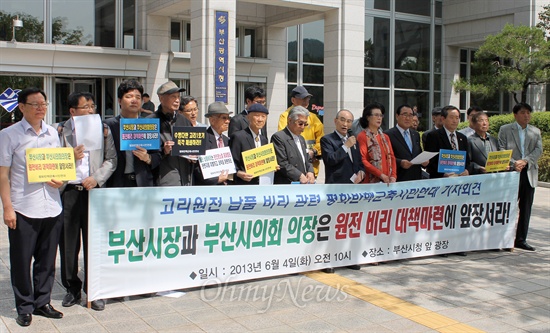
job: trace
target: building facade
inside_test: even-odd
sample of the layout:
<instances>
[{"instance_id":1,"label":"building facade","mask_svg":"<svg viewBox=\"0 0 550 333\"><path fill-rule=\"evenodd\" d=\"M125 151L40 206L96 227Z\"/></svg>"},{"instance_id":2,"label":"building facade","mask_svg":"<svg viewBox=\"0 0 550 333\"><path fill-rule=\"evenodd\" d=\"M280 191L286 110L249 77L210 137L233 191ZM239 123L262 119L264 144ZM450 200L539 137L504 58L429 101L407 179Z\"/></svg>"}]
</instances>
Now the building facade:
<instances>
[{"instance_id":1,"label":"building facade","mask_svg":"<svg viewBox=\"0 0 550 333\"><path fill-rule=\"evenodd\" d=\"M540 10L550 1L530 0L319 0L192 0L184 1L162 0L2 0L0 4L0 93L8 87L19 89L32 85L44 88L50 101L47 122L54 123L68 118L67 96L74 91L89 90L97 97L98 111L105 118L119 114L115 89L124 78L138 78L157 105L156 88L168 79L175 81L198 99L201 111L214 100L220 88L219 75L222 69L226 102L231 111L238 112L244 107L244 88L253 84L262 86L266 91L269 111L268 132L275 133L279 114L289 106L289 91L297 85L304 85L314 95L309 108L325 119L332 119L338 109L347 108L359 117L365 104L374 101L382 102L387 108L384 127L394 126L393 110L400 104L417 105L423 130L431 126L430 110L435 106L454 104L465 110L473 103L495 112L510 112L511 98L502 94L483 100L467 93L455 94L450 83L459 76L468 76L475 50L487 35L499 32L506 23L535 26ZM545 91L533 89L530 100L537 110L546 108ZM220 50L220 26L216 23L217 13L223 13L227 19L223 50ZM16 115L2 110L3 125L18 119ZM333 130L333 121L324 121L326 133ZM219 67L219 54L224 51L225 66ZM18 18L24 24L14 28L13 20Z\"/></svg>"}]
</instances>

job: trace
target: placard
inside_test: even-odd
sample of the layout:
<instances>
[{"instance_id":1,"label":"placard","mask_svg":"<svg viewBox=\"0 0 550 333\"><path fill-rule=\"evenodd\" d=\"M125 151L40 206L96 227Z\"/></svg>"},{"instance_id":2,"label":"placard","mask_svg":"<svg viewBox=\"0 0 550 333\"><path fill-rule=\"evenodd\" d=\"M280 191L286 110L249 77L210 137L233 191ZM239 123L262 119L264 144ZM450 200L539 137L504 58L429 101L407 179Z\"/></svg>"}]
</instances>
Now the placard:
<instances>
[{"instance_id":1,"label":"placard","mask_svg":"<svg viewBox=\"0 0 550 333\"><path fill-rule=\"evenodd\" d=\"M138 146L147 150L156 150L160 149L160 123L158 118L120 118L120 151L135 150L137 146Z\"/></svg>"},{"instance_id":2,"label":"placard","mask_svg":"<svg viewBox=\"0 0 550 333\"><path fill-rule=\"evenodd\" d=\"M277 161L274 147L273 143L272 143L242 152L243 159L246 173L251 174L255 177L265 174L269 172L275 171L277 166Z\"/></svg>"},{"instance_id":3,"label":"placard","mask_svg":"<svg viewBox=\"0 0 550 333\"><path fill-rule=\"evenodd\" d=\"M174 126L173 129L173 137L174 145L172 148L171 156L192 155L204 155L206 150L206 133L207 127L178 126Z\"/></svg>"},{"instance_id":4,"label":"placard","mask_svg":"<svg viewBox=\"0 0 550 333\"><path fill-rule=\"evenodd\" d=\"M76 180L76 171L75 166L74 151L72 147L66 147L62 148L30 148L26 149L26 168L29 183L46 182L50 181L52 179L63 181Z\"/></svg>"},{"instance_id":5,"label":"placard","mask_svg":"<svg viewBox=\"0 0 550 333\"><path fill-rule=\"evenodd\" d=\"M506 171L509 166L512 154L512 150L504 150L502 151L489 152L488 155L485 167L486 172Z\"/></svg>"},{"instance_id":6,"label":"placard","mask_svg":"<svg viewBox=\"0 0 550 333\"><path fill-rule=\"evenodd\" d=\"M438 170L439 173L454 173L458 174L462 173L465 169L466 159L466 152L458 150L448 150L442 149L439 151Z\"/></svg>"},{"instance_id":7,"label":"placard","mask_svg":"<svg viewBox=\"0 0 550 333\"><path fill-rule=\"evenodd\" d=\"M229 146L220 148L206 150L205 155L198 157L199 164L203 175L204 179L207 179L217 177L224 171L228 171L228 174L232 174L236 172L236 170Z\"/></svg>"}]
</instances>

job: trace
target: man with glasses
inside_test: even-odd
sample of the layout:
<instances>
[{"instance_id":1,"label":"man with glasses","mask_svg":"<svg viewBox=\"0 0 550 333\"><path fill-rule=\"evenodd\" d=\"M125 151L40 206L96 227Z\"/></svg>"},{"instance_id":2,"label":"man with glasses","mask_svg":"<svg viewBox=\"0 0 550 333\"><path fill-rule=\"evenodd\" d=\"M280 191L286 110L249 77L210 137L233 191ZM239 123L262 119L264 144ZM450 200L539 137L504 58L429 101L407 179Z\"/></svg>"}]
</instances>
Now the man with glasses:
<instances>
[{"instance_id":1,"label":"man with glasses","mask_svg":"<svg viewBox=\"0 0 550 333\"><path fill-rule=\"evenodd\" d=\"M14 294L17 313L16 323L21 326L29 326L32 321L32 314L58 319L63 317L62 313L56 310L50 305L52 288L55 280L55 264L58 244L62 227L61 215L62 207L59 189L62 185L62 181L51 179L45 182L29 183L27 171L26 150L30 148L55 148L60 147L57 131L43 121L47 111L48 105L45 92L37 88L27 88L18 93L18 107L24 116L22 120L0 132L0 196L3 207L3 219L8 228L11 282Z\"/></svg>"},{"instance_id":2,"label":"man with glasses","mask_svg":"<svg viewBox=\"0 0 550 333\"><path fill-rule=\"evenodd\" d=\"M317 177L319 170L319 158L321 158L321 150L320 141L324 134L324 126L316 114L310 112L307 120L308 124L303 130L301 134L306 141L308 158L313 165L315 178ZM306 88L302 86L296 86L291 93L291 99L292 105L284 112L280 116L278 126L279 131L283 130L288 125L287 118L288 120L289 111L296 106L301 106L306 109L308 108L312 95L308 92Z\"/></svg>"},{"instance_id":3,"label":"man with glasses","mask_svg":"<svg viewBox=\"0 0 550 333\"><path fill-rule=\"evenodd\" d=\"M314 170L307 151L307 147L305 139L301 134L308 125L308 118L310 114L308 110L301 106L295 106L289 110L287 125L283 130L277 132L271 137L271 141L274 145L277 161L280 168L275 174L274 184L289 184L295 182L302 184L315 184Z\"/></svg>"},{"instance_id":4,"label":"man with glasses","mask_svg":"<svg viewBox=\"0 0 550 333\"><path fill-rule=\"evenodd\" d=\"M468 153L470 157L472 174L482 174L486 173L485 167L488 155L489 152L498 151L498 143L497 139L488 133L489 127L489 119L486 113L482 112L477 112L472 115L471 120L475 130L474 134L468 137Z\"/></svg>"},{"instance_id":5,"label":"man with glasses","mask_svg":"<svg viewBox=\"0 0 550 333\"><path fill-rule=\"evenodd\" d=\"M245 108L240 114L236 114L231 120L229 126L228 132L229 138L235 133L241 130L248 128L249 124L249 120L247 116L250 107L255 104L260 104L264 106L266 105L266 94L264 90L260 87L256 86L249 86L245 91ZM266 123L261 129L261 134L267 138L267 128Z\"/></svg>"},{"instance_id":6,"label":"man with glasses","mask_svg":"<svg viewBox=\"0 0 550 333\"><path fill-rule=\"evenodd\" d=\"M268 144L268 140L261 130L265 125L269 112L267 108L261 104L255 103L248 108L247 119L248 117L248 127L234 133L230 136L230 148L235 165L237 171L235 175L233 184L238 185L255 185L259 184L259 176L255 177L251 174L246 173L246 169L242 155L242 152Z\"/></svg>"},{"instance_id":7,"label":"man with glasses","mask_svg":"<svg viewBox=\"0 0 550 333\"><path fill-rule=\"evenodd\" d=\"M78 275L78 263L81 244L81 234L84 247L84 271L88 272L87 263L88 209L88 191L97 187L103 187L116 168L116 150L113 138L108 126L104 125L103 131L97 133L97 139L102 142L101 149L89 150L82 144L77 143L74 122L75 117L95 114L96 107L92 93L86 92L75 92L68 96L68 104L71 118L63 124L62 131L60 137L61 145L65 147L73 147L76 163L76 180L70 181L61 188L63 208L63 229L60 241L61 271L61 277L62 283L67 292L62 301L62 306L69 307L79 303L81 299L81 291L83 284ZM104 300L99 299L91 302L92 309L99 311L104 310L105 304ZM84 279L84 291L87 291L87 279Z\"/></svg>"},{"instance_id":8,"label":"man with glasses","mask_svg":"<svg viewBox=\"0 0 550 333\"><path fill-rule=\"evenodd\" d=\"M197 121L199 111L198 106L198 102L194 97L189 95L190 96L185 96L181 98L180 105L178 109L178 113L179 113L190 121L193 127L209 127L205 124L201 123Z\"/></svg>"},{"instance_id":9,"label":"man with glasses","mask_svg":"<svg viewBox=\"0 0 550 333\"><path fill-rule=\"evenodd\" d=\"M214 102L208 106L208 111L205 115L208 119L210 123L210 126L207 130L206 150L212 149L221 148L229 146L229 138L222 133L228 130L230 119L230 113L224 103L220 102ZM195 167L194 173L196 185L227 185L228 176L228 170L224 171L217 177L206 179L203 176L200 167Z\"/></svg>"},{"instance_id":10,"label":"man with glasses","mask_svg":"<svg viewBox=\"0 0 550 333\"><path fill-rule=\"evenodd\" d=\"M422 150L420 143L420 136L418 132L412 128L412 124L414 115L412 108L408 105L402 105L397 108L396 112L397 126L384 132L390 139L396 161L397 169L397 182L403 181L418 180L422 179L422 169L420 164L414 165L410 161L420 154ZM428 166L428 160L422 166Z\"/></svg>"}]
</instances>

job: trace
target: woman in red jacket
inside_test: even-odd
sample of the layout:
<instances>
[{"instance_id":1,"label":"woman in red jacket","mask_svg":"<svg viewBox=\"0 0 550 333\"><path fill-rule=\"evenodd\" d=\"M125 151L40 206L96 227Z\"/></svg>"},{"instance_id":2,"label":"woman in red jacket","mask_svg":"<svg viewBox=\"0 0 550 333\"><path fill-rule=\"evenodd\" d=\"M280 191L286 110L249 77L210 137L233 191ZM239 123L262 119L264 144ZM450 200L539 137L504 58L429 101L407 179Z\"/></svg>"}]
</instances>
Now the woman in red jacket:
<instances>
[{"instance_id":1,"label":"woman in red jacket","mask_svg":"<svg viewBox=\"0 0 550 333\"><path fill-rule=\"evenodd\" d=\"M373 103L368 105L364 108L362 116L359 121L361 126L364 130L360 132L357 138L362 158L362 161L366 169L366 176L363 183L374 183L383 182L387 184L396 182L396 162L395 158L389 137L381 131L382 120L384 116L385 110L384 106L378 103Z\"/></svg>"}]
</instances>

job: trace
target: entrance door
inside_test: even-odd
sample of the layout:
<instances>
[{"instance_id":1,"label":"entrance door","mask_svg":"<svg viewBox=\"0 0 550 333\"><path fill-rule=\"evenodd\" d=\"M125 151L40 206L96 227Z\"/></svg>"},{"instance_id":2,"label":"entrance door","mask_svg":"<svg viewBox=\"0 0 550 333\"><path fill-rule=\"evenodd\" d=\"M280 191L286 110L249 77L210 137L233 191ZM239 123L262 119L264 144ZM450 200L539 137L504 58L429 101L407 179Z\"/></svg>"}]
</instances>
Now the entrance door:
<instances>
[{"instance_id":1,"label":"entrance door","mask_svg":"<svg viewBox=\"0 0 550 333\"><path fill-rule=\"evenodd\" d=\"M59 122L64 121L70 118L69 108L67 103L68 97L71 93L76 92L89 92L96 97L96 83L95 79L78 79L56 78L55 82L55 122Z\"/></svg>"}]
</instances>

